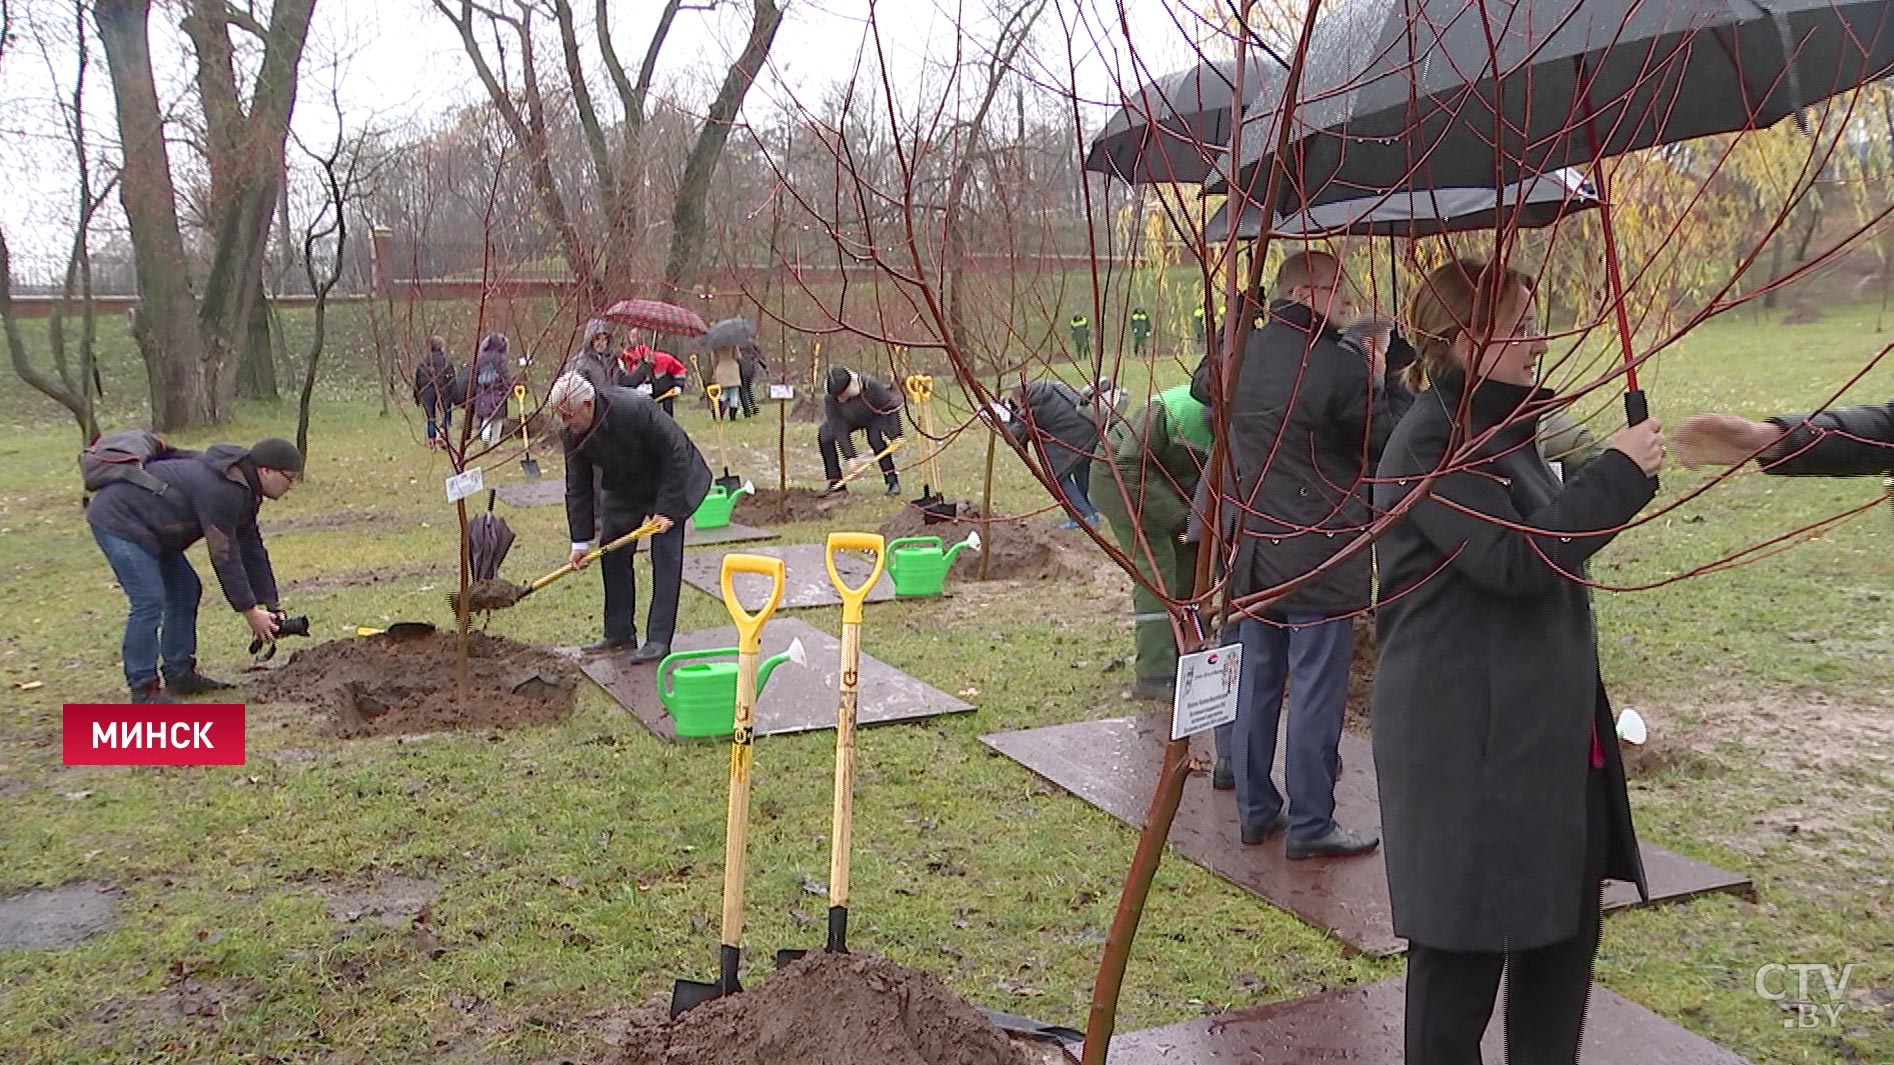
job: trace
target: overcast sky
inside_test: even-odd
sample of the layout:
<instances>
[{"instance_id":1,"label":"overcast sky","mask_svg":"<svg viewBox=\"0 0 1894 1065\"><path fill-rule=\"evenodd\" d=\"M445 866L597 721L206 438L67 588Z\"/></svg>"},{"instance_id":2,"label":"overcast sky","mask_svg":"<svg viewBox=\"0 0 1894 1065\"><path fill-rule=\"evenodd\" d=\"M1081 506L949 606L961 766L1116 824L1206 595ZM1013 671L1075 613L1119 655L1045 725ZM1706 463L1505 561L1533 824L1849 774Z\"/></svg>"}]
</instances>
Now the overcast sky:
<instances>
[{"instance_id":1,"label":"overcast sky","mask_svg":"<svg viewBox=\"0 0 1894 1065\"><path fill-rule=\"evenodd\" d=\"M330 87L339 93L346 122L419 130L450 109L485 100L452 24L426 0L318 0L294 122L299 134L315 142L333 132ZM15 18L29 23L0 60L0 136L13 147L0 155L0 176L11 194L0 198L0 215L17 258L63 261L74 211L73 170L51 98L70 93L74 69L71 0L14 0ZM991 0L785 0L786 16L766 72L746 102L745 117L759 121L799 100L814 105L828 85L848 78L873 21L895 71L915 80L928 63L948 61L958 43L972 51L992 42ZM1185 5L1158 0L1056 0L1037 27L1038 67L1031 76L1055 84L1076 82L1078 96L1092 101L1116 101L1119 85L1184 65L1195 56L1192 39L1205 33ZM726 0L713 12L683 12L678 18L660 64L659 86L701 102L710 96L747 32L750 4ZM190 58L175 28L176 14L162 0L153 6L152 35L161 101L168 105L183 97L190 82ZM635 70L654 25L658 5L650 0L614 0L614 39L622 61ZM92 140L101 146L117 139L102 56L95 45L87 99ZM590 4L580 3L582 40L590 40ZM1103 105L1088 109L1092 129L1109 113ZM1126 46L1121 17L1138 43L1136 58ZM588 64L601 71L594 46L586 48ZM602 73L593 83L597 92L607 85ZM970 27L960 42L958 26Z\"/></svg>"}]
</instances>

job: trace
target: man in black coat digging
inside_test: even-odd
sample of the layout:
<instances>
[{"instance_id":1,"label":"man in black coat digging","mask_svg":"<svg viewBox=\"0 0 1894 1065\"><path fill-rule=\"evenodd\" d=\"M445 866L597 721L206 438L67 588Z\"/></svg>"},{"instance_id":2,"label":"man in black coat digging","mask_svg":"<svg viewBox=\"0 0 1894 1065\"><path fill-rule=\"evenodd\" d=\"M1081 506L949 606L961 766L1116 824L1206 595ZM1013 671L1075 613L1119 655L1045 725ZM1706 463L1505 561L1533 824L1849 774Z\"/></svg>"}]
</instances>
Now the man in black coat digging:
<instances>
[{"instance_id":1,"label":"man in black coat digging","mask_svg":"<svg viewBox=\"0 0 1894 1065\"><path fill-rule=\"evenodd\" d=\"M837 365L829 371L826 379L825 416L818 430L818 443L822 458L829 492L844 490L842 465L845 460L852 465L857 457L852 437L855 432L865 432L870 449L876 453L883 452L891 442L902 437L901 401L898 393L882 382ZM888 495L898 495L901 487L892 454L883 454L878 460Z\"/></svg>"},{"instance_id":2,"label":"man in black coat digging","mask_svg":"<svg viewBox=\"0 0 1894 1065\"><path fill-rule=\"evenodd\" d=\"M1339 261L1323 252L1304 252L1286 258L1275 279L1277 298L1265 311L1246 304L1239 312L1252 315L1238 379L1228 402L1229 449L1242 528L1232 574L1233 594L1241 596L1279 587L1324 565L1371 523L1365 480L1393 427L1376 353L1345 343L1334 322L1345 321L1351 305ZM1375 849L1379 835L1346 831L1334 821L1334 787L1340 771L1339 747L1353 646L1353 614L1370 605L1371 558L1365 549L1298 586L1239 624L1244 686L1232 743L1241 840L1256 845L1285 828L1287 858L1349 857ZM1286 695L1289 711L1285 757L1286 802L1271 778L1279 721Z\"/></svg>"},{"instance_id":3,"label":"man in black coat digging","mask_svg":"<svg viewBox=\"0 0 1894 1065\"><path fill-rule=\"evenodd\" d=\"M203 588L184 551L202 538L228 604L245 618L254 638L273 641L280 612L277 584L256 520L263 499L281 499L301 478L304 458L292 442L269 437L249 448L216 444L199 455L182 453L144 463L145 478L118 480L101 488L87 506L86 516L95 539L130 602L122 646L124 672L133 703L171 703L171 695L190 695L232 688L231 684L204 676L196 666L196 618Z\"/></svg>"},{"instance_id":4,"label":"man in black coat digging","mask_svg":"<svg viewBox=\"0 0 1894 1065\"><path fill-rule=\"evenodd\" d=\"M566 467L566 504L573 563L582 565L595 529L605 544L650 521L662 528L651 540L653 588L643 646L636 644L634 545L604 555L600 561L604 574L604 647L631 648L630 663L657 662L670 653L680 591L686 521L709 493L711 470L690 438L652 399L630 389L611 386L596 387L578 372L567 372L555 382L547 402L562 424ZM594 510L594 470L599 471L598 512Z\"/></svg>"}]
</instances>

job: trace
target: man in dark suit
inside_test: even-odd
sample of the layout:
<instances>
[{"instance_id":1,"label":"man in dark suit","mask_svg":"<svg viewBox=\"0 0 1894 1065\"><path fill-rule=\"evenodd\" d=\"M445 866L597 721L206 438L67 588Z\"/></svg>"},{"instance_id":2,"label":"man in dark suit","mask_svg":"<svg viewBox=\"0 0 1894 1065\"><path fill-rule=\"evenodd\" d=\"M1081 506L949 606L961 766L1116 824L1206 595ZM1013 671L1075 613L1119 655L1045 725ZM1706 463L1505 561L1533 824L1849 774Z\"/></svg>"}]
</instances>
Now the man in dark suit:
<instances>
[{"instance_id":1,"label":"man in dark suit","mask_svg":"<svg viewBox=\"0 0 1894 1065\"><path fill-rule=\"evenodd\" d=\"M643 646L636 644L634 546L604 555L604 648L632 648L631 663L656 662L669 654L680 594L685 522L709 493L711 470L688 435L649 398L628 388L594 385L578 372L567 372L555 382L547 402L564 427L567 515L574 563L582 565L595 528L603 544L652 521L662 530L650 539L654 584ZM594 469L599 472L598 513L594 512Z\"/></svg>"},{"instance_id":2,"label":"man in dark suit","mask_svg":"<svg viewBox=\"0 0 1894 1065\"><path fill-rule=\"evenodd\" d=\"M1229 449L1242 528L1232 578L1234 596L1245 596L1281 586L1329 565L1239 624L1245 681L1232 743L1241 841L1255 845L1286 829L1286 856L1292 859L1351 856L1375 849L1378 833L1346 831L1334 821L1334 789L1353 640L1353 616L1370 602L1370 556L1363 550L1336 565L1329 560L1371 523L1365 482L1392 429L1379 353L1345 343L1336 323L1345 322L1352 305L1340 263L1324 252L1289 255L1276 274L1275 298L1265 309L1248 300L1237 311L1250 316L1238 379L1228 402ZM1280 717L1286 702L1288 715L1284 797L1270 778Z\"/></svg>"}]
</instances>

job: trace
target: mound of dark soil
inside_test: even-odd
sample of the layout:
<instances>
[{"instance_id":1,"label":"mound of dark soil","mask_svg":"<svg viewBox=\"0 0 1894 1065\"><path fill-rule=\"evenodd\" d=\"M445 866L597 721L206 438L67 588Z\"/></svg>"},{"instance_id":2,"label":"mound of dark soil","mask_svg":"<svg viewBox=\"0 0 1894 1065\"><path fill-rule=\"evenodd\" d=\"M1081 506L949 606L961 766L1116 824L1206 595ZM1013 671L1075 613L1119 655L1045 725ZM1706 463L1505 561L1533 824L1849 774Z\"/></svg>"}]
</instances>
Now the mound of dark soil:
<instances>
[{"instance_id":1,"label":"mound of dark soil","mask_svg":"<svg viewBox=\"0 0 1894 1065\"><path fill-rule=\"evenodd\" d=\"M848 502L849 494L824 495L820 490L802 487L792 487L786 490L760 489L740 499L732 516L745 523L766 526L823 519Z\"/></svg>"},{"instance_id":2,"label":"mound of dark soil","mask_svg":"<svg viewBox=\"0 0 1894 1065\"><path fill-rule=\"evenodd\" d=\"M304 703L332 713L331 731L344 737L535 725L563 720L573 708L579 674L567 661L537 648L477 632L469 634L467 690L457 691L459 660L457 633L438 632L406 639L388 634L329 642L298 650L280 667L248 678L246 688L255 701Z\"/></svg>"},{"instance_id":3,"label":"mound of dark soil","mask_svg":"<svg viewBox=\"0 0 1894 1065\"><path fill-rule=\"evenodd\" d=\"M928 524L920 507L909 505L877 530L889 541L909 536L938 536L946 547L965 539L969 532L979 531L984 550L988 555L985 577L989 580L1058 580L1079 576L1097 568L1091 542L1078 534L1066 534L1041 522L1023 520L985 522L976 503L961 502L956 520ZM981 559L969 550L956 558L951 575L961 579L979 579ZM1092 553L1094 564L1086 565L1085 556Z\"/></svg>"},{"instance_id":4,"label":"mound of dark soil","mask_svg":"<svg viewBox=\"0 0 1894 1065\"><path fill-rule=\"evenodd\" d=\"M951 993L933 975L867 955L815 952L773 975L760 986L702 1005L676 1018L630 1029L612 1065L1001 1065L1030 1065L1031 1060L979 1011Z\"/></svg>"}]
</instances>

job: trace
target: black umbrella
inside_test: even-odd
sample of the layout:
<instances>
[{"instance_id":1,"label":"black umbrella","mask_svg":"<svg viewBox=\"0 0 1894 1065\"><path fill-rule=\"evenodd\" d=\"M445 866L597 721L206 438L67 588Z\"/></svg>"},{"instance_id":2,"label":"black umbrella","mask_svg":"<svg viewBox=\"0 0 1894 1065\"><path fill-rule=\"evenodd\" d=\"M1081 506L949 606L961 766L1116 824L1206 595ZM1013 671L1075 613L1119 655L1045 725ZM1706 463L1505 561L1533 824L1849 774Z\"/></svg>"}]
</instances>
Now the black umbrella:
<instances>
[{"instance_id":1,"label":"black umbrella","mask_svg":"<svg viewBox=\"0 0 1894 1065\"><path fill-rule=\"evenodd\" d=\"M1636 150L1713 134L1766 127L1805 107L1885 75L1894 65L1894 8L1890 0L1387 0L1342 0L1313 29L1301 92L1290 113L1293 161L1277 201L1282 210L1403 188L1488 186ZM1227 156L1207 183L1214 193L1234 182L1257 201L1283 115L1279 93L1251 101L1233 169Z\"/></svg>"},{"instance_id":2,"label":"black umbrella","mask_svg":"<svg viewBox=\"0 0 1894 1065\"><path fill-rule=\"evenodd\" d=\"M755 326L745 318L734 317L721 320L712 324L698 342L703 349L710 349L738 347L755 339Z\"/></svg>"},{"instance_id":3,"label":"black umbrella","mask_svg":"<svg viewBox=\"0 0 1894 1065\"><path fill-rule=\"evenodd\" d=\"M1232 164L1227 155L1210 181L1213 190L1234 184L1258 201L1265 174L1278 172L1278 211L1403 189L1492 185L1585 162L1599 178L1606 262L1626 371L1628 421L1634 425L1649 415L1637 377L1602 160L1626 152L1718 133L1766 127L1801 109L1882 76L1894 66L1894 0L1345 0L1313 26L1299 100L1287 108L1279 95L1252 101ZM1282 121L1291 123L1288 166L1270 166Z\"/></svg>"},{"instance_id":4,"label":"black umbrella","mask_svg":"<svg viewBox=\"0 0 1894 1065\"><path fill-rule=\"evenodd\" d=\"M1231 107L1237 89L1234 60L1204 62L1153 81L1125 94L1124 103L1089 144L1084 169L1113 175L1130 184L1197 183L1208 177L1215 161L1226 153L1230 144ZM1264 58L1248 61L1240 84L1245 103L1256 99L1267 82L1273 94L1279 94L1284 72L1275 59Z\"/></svg>"},{"instance_id":5,"label":"black umbrella","mask_svg":"<svg viewBox=\"0 0 1894 1065\"><path fill-rule=\"evenodd\" d=\"M1468 188L1404 190L1309 208L1287 217L1279 216L1270 233L1276 237L1298 240L1344 235L1416 238L1469 230L1505 228L1537 228L1549 225L1569 214L1601 206L1596 191L1577 170L1569 168L1500 189ZM1235 237L1246 241L1261 236L1261 205L1249 201L1242 210ZM1204 241L1214 243L1230 239L1228 202L1205 224Z\"/></svg>"},{"instance_id":6,"label":"black umbrella","mask_svg":"<svg viewBox=\"0 0 1894 1065\"><path fill-rule=\"evenodd\" d=\"M491 580L496 578L503 561L516 539L504 519L490 512L482 512L468 521L470 577L475 581Z\"/></svg>"}]
</instances>

